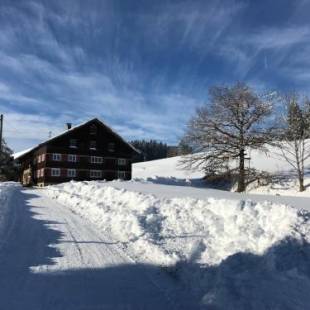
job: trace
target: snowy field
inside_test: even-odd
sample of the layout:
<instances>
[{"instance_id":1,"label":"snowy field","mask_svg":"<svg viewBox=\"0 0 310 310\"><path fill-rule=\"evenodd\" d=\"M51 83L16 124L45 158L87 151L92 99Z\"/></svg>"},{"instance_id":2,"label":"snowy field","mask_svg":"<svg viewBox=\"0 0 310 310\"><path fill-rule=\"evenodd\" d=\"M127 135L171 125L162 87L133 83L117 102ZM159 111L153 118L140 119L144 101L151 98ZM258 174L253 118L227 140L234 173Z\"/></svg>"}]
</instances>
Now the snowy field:
<instances>
[{"instance_id":1,"label":"snowy field","mask_svg":"<svg viewBox=\"0 0 310 310\"><path fill-rule=\"evenodd\" d=\"M203 178L203 173L199 172L194 172L182 169L179 163L181 157L179 156L174 157L138 163L133 164L132 173L133 173L132 178L138 180L144 180L149 181L154 183L179 185L189 185L196 180Z\"/></svg>"},{"instance_id":2,"label":"snowy field","mask_svg":"<svg viewBox=\"0 0 310 310\"><path fill-rule=\"evenodd\" d=\"M203 177L203 172L197 171L183 170L181 162L182 156L176 156L174 157L144 162L142 162L133 164L133 178L135 179L154 180L162 178L162 179L166 178L168 183L170 178L171 180L194 180ZM286 171L289 172L291 169L290 165L280 156L276 154L275 148L269 147L270 152L266 153L258 150L252 150L248 155L251 159L251 167L260 170L275 174L282 173Z\"/></svg>"},{"instance_id":3,"label":"snowy field","mask_svg":"<svg viewBox=\"0 0 310 310\"><path fill-rule=\"evenodd\" d=\"M269 147L270 152L266 153L261 151L253 150L248 154L251 159L250 167L262 171L268 172L272 177L272 183L265 186L261 186L256 188L250 187L248 190L249 193L291 196L310 197L310 160L306 161L305 172L305 185L306 189L302 194L298 190L298 181L295 173L292 168L277 152L273 147ZM180 163L182 156L177 156L175 157L145 162L137 163L133 164L133 179L137 181L145 181L157 184L202 187L207 186L201 179L204 175L202 171L191 171L182 169L182 165Z\"/></svg>"},{"instance_id":4,"label":"snowy field","mask_svg":"<svg viewBox=\"0 0 310 310\"><path fill-rule=\"evenodd\" d=\"M281 196L278 201L271 202L255 200L244 200L232 193L226 199L221 198L222 191L198 189L187 187L158 185L147 182L116 182L75 182L49 187L46 191L47 195L91 222L118 244L137 263L157 265L188 288L198 304L207 309L306 309L310 301L308 292L310 288L309 247L310 233L308 220L310 213L281 203ZM196 198L204 192L204 197Z\"/></svg>"}]
</instances>

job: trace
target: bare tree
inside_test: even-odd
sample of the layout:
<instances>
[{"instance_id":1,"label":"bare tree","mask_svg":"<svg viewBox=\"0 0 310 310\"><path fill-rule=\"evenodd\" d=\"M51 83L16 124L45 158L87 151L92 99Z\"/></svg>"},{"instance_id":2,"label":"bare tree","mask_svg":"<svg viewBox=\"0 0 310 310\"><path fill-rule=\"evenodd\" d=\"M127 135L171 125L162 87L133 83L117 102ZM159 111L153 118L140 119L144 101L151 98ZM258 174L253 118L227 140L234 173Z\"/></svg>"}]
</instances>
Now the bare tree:
<instances>
[{"instance_id":1,"label":"bare tree","mask_svg":"<svg viewBox=\"0 0 310 310\"><path fill-rule=\"evenodd\" d=\"M264 148L264 145L270 138L268 127L265 123L266 118L271 114L272 106L270 98L257 95L251 88L242 83L238 83L231 87L214 87L209 90L210 96L210 102L197 110L195 115L188 124L187 131L183 139L192 148L193 152L190 156L183 157L182 162L185 167L191 169L204 168L207 176L232 172L237 174L238 184L237 191L242 193L246 188L246 181L247 171L245 163L248 149L253 149ZM233 163L237 163L237 167L232 167Z\"/></svg>"},{"instance_id":2,"label":"bare tree","mask_svg":"<svg viewBox=\"0 0 310 310\"><path fill-rule=\"evenodd\" d=\"M290 165L297 174L299 183L299 191L304 191L305 189L304 183L305 163L310 156L310 142L309 138L310 112L310 104L308 99L301 100L297 94L293 93L282 97L282 99L286 108L286 113L280 118L279 125L278 140L276 144L277 148L280 150L280 154Z\"/></svg>"}]
</instances>

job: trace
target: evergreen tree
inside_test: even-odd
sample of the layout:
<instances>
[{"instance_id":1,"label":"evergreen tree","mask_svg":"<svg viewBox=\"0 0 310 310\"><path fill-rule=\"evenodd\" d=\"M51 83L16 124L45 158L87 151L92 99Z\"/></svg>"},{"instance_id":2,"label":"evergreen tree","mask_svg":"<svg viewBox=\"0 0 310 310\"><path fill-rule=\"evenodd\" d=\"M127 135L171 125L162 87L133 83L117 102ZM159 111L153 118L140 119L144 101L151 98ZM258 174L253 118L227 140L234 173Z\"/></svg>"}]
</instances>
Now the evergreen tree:
<instances>
[{"instance_id":1,"label":"evergreen tree","mask_svg":"<svg viewBox=\"0 0 310 310\"><path fill-rule=\"evenodd\" d=\"M17 180L18 170L18 169L15 165L11 157L11 156L13 152L12 151L7 145L4 139L3 138L2 145L2 149L0 152L0 181L12 181Z\"/></svg>"},{"instance_id":2,"label":"evergreen tree","mask_svg":"<svg viewBox=\"0 0 310 310\"><path fill-rule=\"evenodd\" d=\"M134 147L141 151L141 155L134 159L135 162L142 161L146 161L164 158L168 157L167 156L168 147L167 144L162 143L155 140L135 140L130 142Z\"/></svg>"},{"instance_id":3,"label":"evergreen tree","mask_svg":"<svg viewBox=\"0 0 310 310\"><path fill-rule=\"evenodd\" d=\"M291 100L288 104L287 127L287 136L291 139L299 138L303 136L305 132L306 128L306 122L304 118L304 114L300 106L297 101L297 99L294 95Z\"/></svg>"},{"instance_id":4,"label":"evergreen tree","mask_svg":"<svg viewBox=\"0 0 310 310\"><path fill-rule=\"evenodd\" d=\"M280 151L280 155L286 160L297 174L299 183L299 191L304 191L305 189L304 183L305 163L310 157L310 143L309 139L310 135L310 106L308 98L302 101L297 94L294 93L283 96L284 106L286 106L286 114L282 116L282 118L279 123L278 142L274 142Z\"/></svg>"},{"instance_id":5,"label":"evergreen tree","mask_svg":"<svg viewBox=\"0 0 310 310\"><path fill-rule=\"evenodd\" d=\"M186 142L186 139L182 138L179 143L178 147L179 151L179 154L184 155L186 155L192 153L193 149L189 144L189 143Z\"/></svg>"}]
</instances>

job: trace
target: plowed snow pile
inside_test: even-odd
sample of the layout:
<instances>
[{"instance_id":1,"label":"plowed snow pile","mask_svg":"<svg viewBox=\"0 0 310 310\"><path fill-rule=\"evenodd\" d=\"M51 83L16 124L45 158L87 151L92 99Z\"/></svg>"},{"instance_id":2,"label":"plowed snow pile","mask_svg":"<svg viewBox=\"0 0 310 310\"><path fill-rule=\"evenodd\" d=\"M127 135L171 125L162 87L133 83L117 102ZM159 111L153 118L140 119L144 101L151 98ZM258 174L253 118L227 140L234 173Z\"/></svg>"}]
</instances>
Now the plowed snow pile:
<instances>
[{"instance_id":1,"label":"plowed snow pile","mask_svg":"<svg viewBox=\"0 0 310 310\"><path fill-rule=\"evenodd\" d=\"M203 304L219 307L214 309L245 309L245 301L248 309L265 309L269 305L273 309L302 309L310 301L307 292L310 288L310 257L308 249L309 233L308 215L288 206L269 202L260 203L209 198L203 201L191 198L177 198L169 199L111 187L108 182L71 182L65 184L49 187L47 191L49 195L96 225L124 247L136 261L164 266L176 277L186 281L193 288ZM290 300L295 300L296 307L289 307Z\"/></svg>"}]
</instances>

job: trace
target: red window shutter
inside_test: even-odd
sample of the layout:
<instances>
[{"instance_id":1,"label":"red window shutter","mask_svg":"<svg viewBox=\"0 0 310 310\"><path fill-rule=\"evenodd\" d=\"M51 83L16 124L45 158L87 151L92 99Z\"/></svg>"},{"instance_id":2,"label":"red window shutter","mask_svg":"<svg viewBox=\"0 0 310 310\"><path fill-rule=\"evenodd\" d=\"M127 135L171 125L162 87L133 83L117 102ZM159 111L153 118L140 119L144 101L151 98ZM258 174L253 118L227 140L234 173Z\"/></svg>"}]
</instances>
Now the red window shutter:
<instances>
[{"instance_id":1,"label":"red window shutter","mask_svg":"<svg viewBox=\"0 0 310 310\"><path fill-rule=\"evenodd\" d=\"M67 161L68 158L67 154L62 154L62 161Z\"/></svg>"},{"instance_id":2,"label":"red window shutter","mask_svg":"<svg viewBox=\"0 0 310 310\"><path fill-rule=\"evenodd\" d=\"M63 169L62 167L61 172L61 177L66 177L67 173L67 169Z\"/></svg>"}]
</instances>

